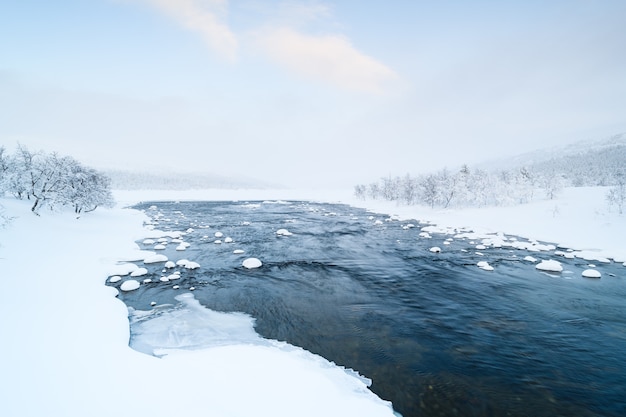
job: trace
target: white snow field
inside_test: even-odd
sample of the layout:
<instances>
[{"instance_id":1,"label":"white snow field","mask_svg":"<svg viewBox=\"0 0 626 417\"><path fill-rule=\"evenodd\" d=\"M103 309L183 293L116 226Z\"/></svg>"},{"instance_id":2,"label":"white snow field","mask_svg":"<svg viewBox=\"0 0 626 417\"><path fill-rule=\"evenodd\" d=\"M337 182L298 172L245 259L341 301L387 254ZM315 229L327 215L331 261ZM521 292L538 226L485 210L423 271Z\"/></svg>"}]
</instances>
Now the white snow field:
<instances>
[{"instance_id":1,"label":"white snow field","mask_svg":"<svg viewBox=\"0 0 626 417\"><path fill-rule=\"evenodd\" d=\"M6 295L0 305L2 342L0 346L0 416L173 416L394 416L391 406L368 390L366 380L320 357L290 345L261 339L251 330L250 318L243 317L233 330L228 321L208 312L199 319L216 324L218 331L235 331L232 341L197 350L181 350L167 341L153 342L166 356L159 358L129 348L129 310L115 297L116 290L104 284L108 277L142 273L132 261L141 263L156 253L141 249L133 242L168 237L178 240L180 233L163 234L142 226L146 217L138 211L119 208L96 211L77 219L70 213L42 213L41 218L31 214L27 203L8 199L0 199L7 215L16 217L6 229L0 231L0 277ZM529 242L517 242L543 252L553 247L535 241L552 242L564 249L548 256L574 256L599 262L626 262L626 218L606 209L604 188L565 189L561 197L518 206L459 210L434 210L417 206L402 206L388 202L355 200L350 190L289 190L235 190L115 192L119 205L152 200L309 200L348 203L396 218L430 221L427 234L450 228L466 228L480 245L499 244L497 232L524 237ZM396 222L372 227L402 227ZM187 304L199 307L186 295ZM202 267L188 260L187 265Z\"/></svg>"},{"instance_id":2,"label":"white snow field","mask_svg":"<svg viewBox=\"0 0 626 417\"><path fill-rule=\"evenodd\" d=\"M115 297L116 290L104 285L108 276L129 274L128 267L114 267L116 260L137 258L138 247L133 241L146 238L147 230L143 228L144 214L126 209L98 210L79 219L69 213L43 213L40 218L31 214L28 203L2 198L7 214L17 218L0 234L0 275L6 295L0 305L2 342L0 346L0 415L9 417L61 416L66 417L109 416L185 416L247 417L254 416L394 416L391 405L368 390L366 380L322 358L301 349L278 343L256 344L234 338L232 343L199 350L169 350L167 356L159 358L135 351L129 347L128 308Z\"/></svg>"}]
</instances>

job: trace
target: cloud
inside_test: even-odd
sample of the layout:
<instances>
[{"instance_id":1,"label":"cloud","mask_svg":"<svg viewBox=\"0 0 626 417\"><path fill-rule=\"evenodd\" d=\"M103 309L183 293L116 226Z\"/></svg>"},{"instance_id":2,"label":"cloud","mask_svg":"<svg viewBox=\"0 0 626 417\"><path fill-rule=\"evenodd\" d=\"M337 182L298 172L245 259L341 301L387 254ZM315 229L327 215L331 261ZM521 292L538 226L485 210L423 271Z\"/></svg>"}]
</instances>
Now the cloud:
<instances>
[{"instance_id":1,"label":"cloud","mask_svg":"<svg viewBox=\"0 0 626 417\"><path fill-rule=\"evenodd\" d=\"M201 34L205 41L213 51L230 61L234 61L237 55L238 43L237 39L235 35L226 24L222 23L221 18L226 12L227 4L227 0L143 0L157 8L169 16L188 29L197 32Z\"/></svg>"},{"instance_id":2,"label":"cloud","mask_svg":"<svg viewBox=\"0 0 626 417\"><path fill-rule=\"evenodd\" d=\"M386 90L387 84L398 79L398 75L391 69L373 58L358 51L346 37L338 35L323 35L317 36L304 34L287 27L262 30L256 33L256 41L260 48L269 58L293 72L310 79L320 80L348 90L375 93L381 93Z\"/></svg>"}]
</instances>

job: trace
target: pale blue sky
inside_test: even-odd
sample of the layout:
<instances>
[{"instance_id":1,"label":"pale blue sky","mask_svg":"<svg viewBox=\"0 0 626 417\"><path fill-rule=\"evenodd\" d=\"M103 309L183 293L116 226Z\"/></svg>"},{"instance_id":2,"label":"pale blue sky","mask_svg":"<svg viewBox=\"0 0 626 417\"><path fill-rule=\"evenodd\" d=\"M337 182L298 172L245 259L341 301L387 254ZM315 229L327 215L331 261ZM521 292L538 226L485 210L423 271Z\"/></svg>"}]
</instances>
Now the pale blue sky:
<instances>
[{"instance_id":1,"label":"pale blue sky","mask_svg":"<svg viewBox=\"0 0 626 417\"><path fill-rule=\"evenodd\" d=\"M626 130L626 1L408 1L112 0L0 0L0 143L12 149L18 141L30 147L67 153L95 167L198 171L255 178L290 185L347 185L375 180L380 176L422 172L585 139L600 139Z\"/></svg>"}]
</instances>

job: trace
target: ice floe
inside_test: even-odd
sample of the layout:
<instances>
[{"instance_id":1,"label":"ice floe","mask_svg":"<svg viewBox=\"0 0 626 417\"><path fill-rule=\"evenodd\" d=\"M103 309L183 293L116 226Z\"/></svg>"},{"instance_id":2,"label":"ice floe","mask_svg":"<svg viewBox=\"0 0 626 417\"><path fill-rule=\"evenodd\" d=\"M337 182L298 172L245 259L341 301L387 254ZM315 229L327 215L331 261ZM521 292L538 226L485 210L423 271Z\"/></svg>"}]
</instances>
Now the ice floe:
<instances>
[{"instance_id":1,"label":"ice floe","mask_svg":"<svg viewBox=\"0 0 626 417\"><path fill-rule=\"evenodd\" d=\"M282 228L276 231L276 233L277 236L290 236L294 234L290 232L286 229Z\"/></svg>"}]
</instances>

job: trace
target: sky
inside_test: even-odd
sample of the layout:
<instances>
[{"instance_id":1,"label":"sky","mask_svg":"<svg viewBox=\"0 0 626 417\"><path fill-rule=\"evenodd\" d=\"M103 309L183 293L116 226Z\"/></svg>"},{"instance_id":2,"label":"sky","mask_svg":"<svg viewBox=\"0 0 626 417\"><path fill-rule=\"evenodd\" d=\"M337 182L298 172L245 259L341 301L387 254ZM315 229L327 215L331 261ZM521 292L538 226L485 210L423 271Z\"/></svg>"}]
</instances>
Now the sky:
<instances>
[{"instance_id":1,"label":"sky","mask_svg":"<svg viewBox=\"0 0 626 417\"><path fill-rule=\"evenodd\" d=\"M346 0L339 1L209 0L0 0L0 144L11 150L19 143L35 150L54 151L75 157L91 167L163 172L200 172L290 186L327 187L366 183L388 175L418 174L446 167L451 168L551 146L603 138L626 131L626 2L619 0L440 1L400 0L385 2Z\"/></svg>"}]
</instances>

